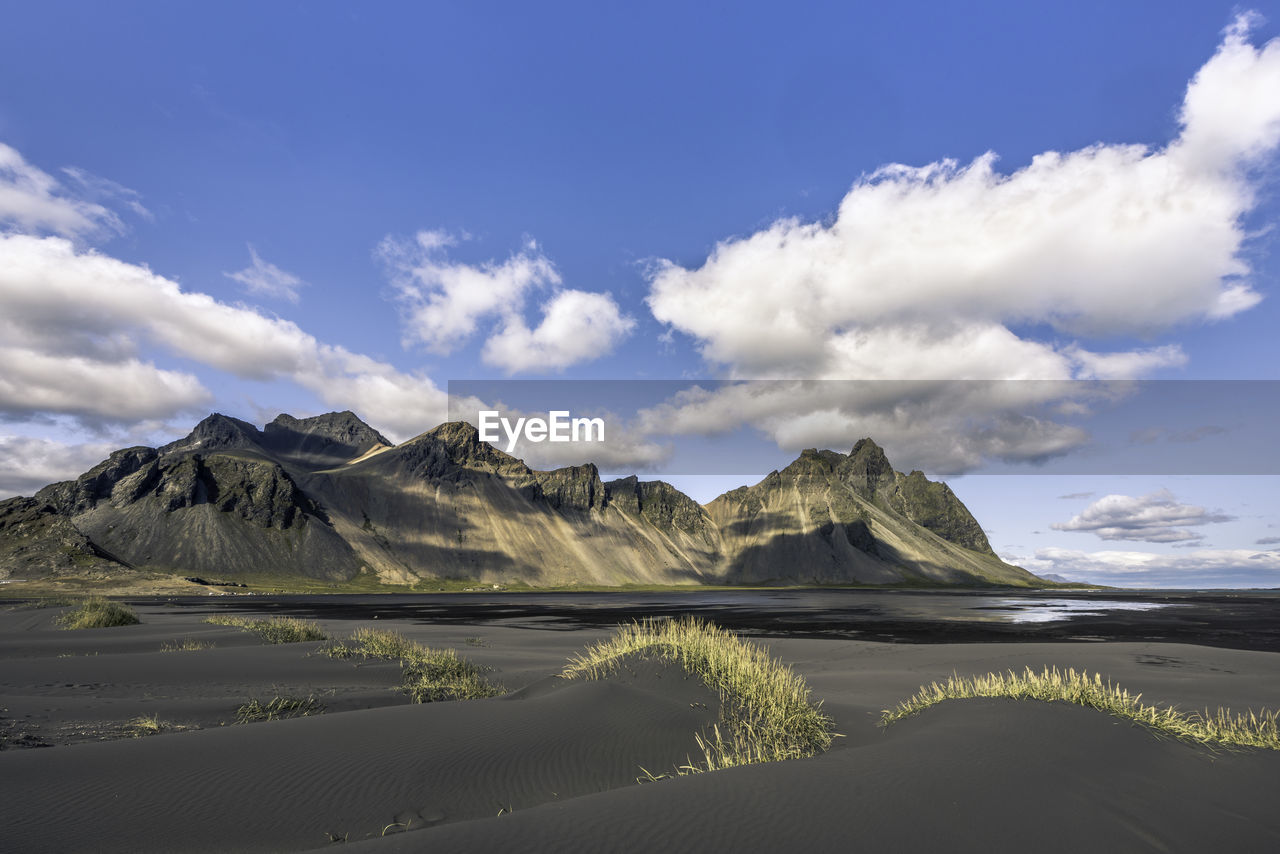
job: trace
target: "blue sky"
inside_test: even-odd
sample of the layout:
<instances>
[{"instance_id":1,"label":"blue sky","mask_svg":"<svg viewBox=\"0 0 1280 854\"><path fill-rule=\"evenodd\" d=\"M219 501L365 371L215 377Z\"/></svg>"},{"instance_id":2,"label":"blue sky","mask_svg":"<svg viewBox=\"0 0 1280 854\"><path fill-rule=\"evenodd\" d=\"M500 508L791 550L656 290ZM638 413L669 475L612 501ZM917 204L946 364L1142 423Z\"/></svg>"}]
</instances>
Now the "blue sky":
<instances>
[{"instance_id":1,"label":"blue sky","mask_svg":"<svg viewBox=\"0 0 1280 854\"><path fill-rule=\"evenodd\" d=\"M7 9L0 48L0 343L9 366L0 383L0 494L21 494L88 468L114 446L170 439L212 409L253 420L350 408L399 441L444 420L446 384L462 380L1279 379L1276 143L1280 138L1280 4L1162 3L796 4L650 4L632 10L592 4L45 3ZM661 471L662 448L716 446L724 429L755 440L762 462L739 477L681 475L670 478L702 501L811 445L845 449L870 432L899 468L948 472L1004 556L1039 571L1123 584L1280 586L1275 475L1134 475L1119 469L1049 477L1031 461L1087 455L1089 441L1044 414L1034 423L1010 415L1080 401L1025 392L1000 403L952 389L922 408L866 410L783 393L753 409L723 398L633 418L601 467ZM1236 427L1208 414L1185 430ZM1195 455L1212 445L1188 441L1168 447Z\"/></svg>"}]
</instances>

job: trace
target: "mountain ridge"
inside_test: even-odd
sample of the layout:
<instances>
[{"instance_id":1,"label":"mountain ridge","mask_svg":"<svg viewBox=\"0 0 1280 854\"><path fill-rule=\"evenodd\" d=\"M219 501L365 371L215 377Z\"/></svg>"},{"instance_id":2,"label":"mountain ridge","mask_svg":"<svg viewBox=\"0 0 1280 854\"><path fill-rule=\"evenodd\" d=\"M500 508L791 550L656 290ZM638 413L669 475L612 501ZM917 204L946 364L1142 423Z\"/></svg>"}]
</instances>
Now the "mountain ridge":
<instances>
[{"instance_id":1,"label":"mountain ridge","mask_svg":"<svg viewBox=\"0 0 1280 854\"><path fill-rule=\"evenodd\" d=\"M185 437L157 448L122 448L74 480L51 484L32 496L0 502L0 578L137 571L186 576L247 577L268 568L275 575L342 585L363 576L384 584L410 586L444 578L548 586L702 583L1035 585L1042 580L996 557L980 526L946 484L894 470L881 447L869 438L857 441L848 454L809 448L783 469L701 505L668 483L629 477L603 482L594 463L540 471L480 440L474 425L449 421L396 446L348 410L300 419L283 413L263 427L213 412Z\"/></svg>"}]
</instances>

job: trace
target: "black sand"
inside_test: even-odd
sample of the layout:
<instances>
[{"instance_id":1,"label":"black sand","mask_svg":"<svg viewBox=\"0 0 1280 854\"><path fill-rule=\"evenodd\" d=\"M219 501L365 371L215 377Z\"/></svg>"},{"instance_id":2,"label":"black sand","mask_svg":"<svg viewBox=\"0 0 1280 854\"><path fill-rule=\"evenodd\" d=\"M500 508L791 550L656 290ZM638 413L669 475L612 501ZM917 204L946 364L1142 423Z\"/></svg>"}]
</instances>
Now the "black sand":
<instances>
[{"instance_id":1,"label":"black sand","mask_svg":"<svg viewBox=\"0 0 1280 854\"><path fill-rule=\"evenodd\" d=\"M770 611L745 594L739 606L689 598L687 609L748 630L805 676L844 737L820 758L637 784L642 769L666 772L696 752L693 735L715 719L715 698L680 672L654 665L599 683L551 679L571 654L603 636L620 612L672 607L673 595L486 597L302 600L231 598L139 603L140 626L70 632L52 626L57 610L0 610L0 734L0 801L5 827L3 851L291 851L330 847L334 838L373 849L425 851L859 851L1179 851L1280 849L1280 752L1207 751L1089 710L1063 704L978 700L947 703L882 730L877 715L933 678L1054 664L1096 670L1152 701L1192 708L1280 708L1280 653L1221 645L1233 636L1264 637L1275 628L1276 599L1261 594L1241 603L1185 600L1183 612L1115 612L1058 623L999 624L949 619L936 594L896 594L923 623L977 623L1002 643L887 643L849 638L875 619L846 620L844 637L812 628L838 621L802 596ZM512 691L501 699L412 705L395 690L399 667L391 663L356 664L311 654L318 644L263 646L249 633L201 622L210 612L306 610L337 636L361 624L395 628L431 646L456 648ZM1234 606L1236 616L1270 608L1268 625L1205 630L1216 646L1151 640L1055 641L1090 619L1135 633L1188 628ZM241 702L278 694L313 696L326 706L321 716L229 726ZM130 718L151 714L189 729L138 738L121 737ZM162 644L187 638L213 643L212 649L161 653ZM910 624L889 598L879 610L884 622ZM450 620L432 612L452 602Z\"/></svg>"}]
</instances>

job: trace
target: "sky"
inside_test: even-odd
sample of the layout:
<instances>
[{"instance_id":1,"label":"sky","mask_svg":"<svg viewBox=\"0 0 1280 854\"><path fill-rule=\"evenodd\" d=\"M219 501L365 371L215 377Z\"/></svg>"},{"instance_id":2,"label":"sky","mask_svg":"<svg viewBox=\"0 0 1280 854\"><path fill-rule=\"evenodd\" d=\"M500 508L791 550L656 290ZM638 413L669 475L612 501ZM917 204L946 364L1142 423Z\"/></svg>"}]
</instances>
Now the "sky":
<instances>
[{"instance_id":1,"label":"sky","mask_svg":"<svg viewBox=\"0 0 1280 854\"><path fill-rule=\"evenodd\" d=\"M1280 235L1280 3L1163 2L818 4L380 3L50 3L9 5L0 50L0 498L78 475L118 447L171 441L213 410L255 422L349 408L397 442L485 405L528 415L565 405L610 416L610 440L600 447L520 445L517 454L540 466L596 461L604 472L666 478L702 502L784 465L805 446L846 450L869 434L899 468L944 476L981 522L1000 556L1040 573L1121 586L1280 586L1280 460L1267 441L1278 410Z\"/></svg>"}]
</instances>

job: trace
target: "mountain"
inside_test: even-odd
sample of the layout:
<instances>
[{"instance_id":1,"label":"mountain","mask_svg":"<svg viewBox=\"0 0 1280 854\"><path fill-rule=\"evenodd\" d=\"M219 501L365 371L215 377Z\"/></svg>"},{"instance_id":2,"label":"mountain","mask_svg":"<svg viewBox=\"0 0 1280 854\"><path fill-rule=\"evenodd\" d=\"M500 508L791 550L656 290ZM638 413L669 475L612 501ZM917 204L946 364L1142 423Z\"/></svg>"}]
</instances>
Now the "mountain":
<instances>
[{"instance_id":1,"label":"mountain","mask_svg":"<svg viewBox=\"0 0 1280 854\"><path fill-rule=\"evenodd\" d=\"M184 438L159 448L136 447L119 450L75 480L50 485L30 497L0 502L0 578L118 577L129 572L232 580L268 577L341 583L365 576L396 586L443 578L538 586L703 583L1038 584L1036 576L998 560L978 523L945 484L895 471L877 444L864 438L847 454L812 449L755 485L734 490L703 506L664 482L623 478L603 483L594 464L539 471L487 444L470 424L452 421L396 446L349 411L301 419L282 414L263 428L215 412Z\"/></svg>"},{"instance_id":2,"label":"mountain","mask_svg":"<svg viewBox=\"0 0 1280 854\"><path fill-rule=\"evenodd\" d=\"M919 470L906 475L894 471L881 448L869 439L862 439L847 454L809 449L783 470L772 472L757 485L736 489L714 499L705 509L720 532L725 561L722 576L731 583L791 581L822 584L845 583L851 578L860 582L893 584L910 580L962 584L980 580L1008 584L1025 584L1034 577L998 560L979 524L946 484L927 480Z\"/></svg>"}]
</instances>

